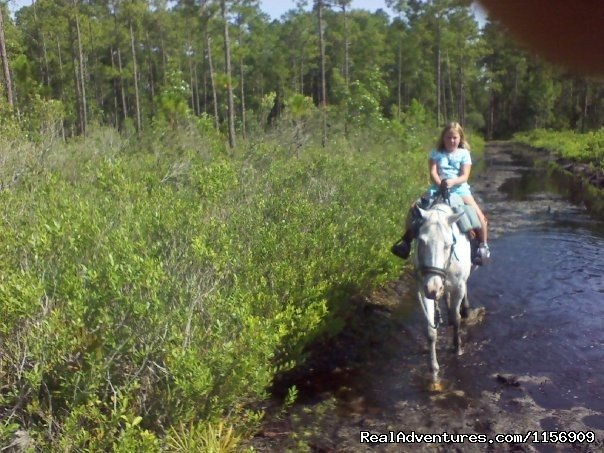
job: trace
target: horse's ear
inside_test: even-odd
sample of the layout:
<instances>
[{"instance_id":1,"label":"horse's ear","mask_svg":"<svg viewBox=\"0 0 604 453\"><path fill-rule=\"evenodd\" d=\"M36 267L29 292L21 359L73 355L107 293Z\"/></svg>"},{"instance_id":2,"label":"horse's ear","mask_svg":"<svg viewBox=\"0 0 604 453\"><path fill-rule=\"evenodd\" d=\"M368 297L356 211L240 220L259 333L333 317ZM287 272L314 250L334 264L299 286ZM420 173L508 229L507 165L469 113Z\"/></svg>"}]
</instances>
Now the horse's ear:
<instances>
[{"instance_id":1,"label":"horse's ear","mask_svg":"<svg viewBox=\"0 0 604 453\"><path fill-rule=\"evenodd\" d=\"M423 209L418 206L416 206L416 209L419 214L419 217L423 219L425 219L427 215L427 211Z\"/></svg>"},{"instance_id":2,"label":"horse's ear","mask_svg":"<svg viewBox=\"0 0 604 453\"><path fill-rule=\"evenodd\" d=\"M457 213L449 215L448 219L448 223L451 225L459 220L465 213L466 212L462 211Z\"/></svg>"}]
</instances>

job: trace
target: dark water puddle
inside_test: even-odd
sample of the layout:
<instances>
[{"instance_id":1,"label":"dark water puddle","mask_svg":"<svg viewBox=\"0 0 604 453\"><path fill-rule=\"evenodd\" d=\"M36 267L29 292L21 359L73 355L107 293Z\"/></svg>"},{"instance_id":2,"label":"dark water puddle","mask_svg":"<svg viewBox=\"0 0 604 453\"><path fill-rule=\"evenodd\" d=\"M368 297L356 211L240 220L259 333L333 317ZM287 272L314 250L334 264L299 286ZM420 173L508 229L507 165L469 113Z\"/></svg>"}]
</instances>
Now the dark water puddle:
<instances>
[{"instance_id":1,"label":"dark water puddle","mask_svg":"<svg viewBox=\"0 0 604 453\"><path fill-rule=\"evenodd\" d=\"M542 169L534 168L530 159L522 159L503 146L494 145L487 148L483 169L472 176L474 192L490 219L492 265L477 270L468 283L471 305L484 307L486 313L482 321L464 328L465 354L459 358L450 352L451 332L446 323L439 328L438 353L443 386L438 392L430 391L425 321L411 289L396 296L396 306L381 315L379 309L366 314L366 325L372 336L356 354L354 362L337 366L295 382L301 395L290 416L292 433L308 432L306 445L324 446L326 451L367 451L367 446L358 444L358 431L363 428L378 430L415 430L419 432L524 432L528 430L595 430L600 440L604 438L604 223L593 219L570 184L562 183ZM409 448L381 445L378 451L434 451L434 444ZM269 443L268 447L256 446L259 450L272 451L292 443ZM486 451L485 447L463 445L456 447L461 451ZM536 444L534 451L570 451ZM582 448L574 451L599 451L601 441L593 448Z\"/></svg>"},{"instance_id":2,"label":"dark water puddle","mask_svg":"<svg viewBox=\"0 0 604 453\"><path fill-rule=\"evenodd\" d=\"M489 211L495 237L492 241L494 261L489 268L482 269L468 283L473 299L486 305L489 311L484 323L471 330L468 340L486 344L480 354L486 367L502 369L507 373L531 377L533 381L523 384L537 405L545 409L568 409L579 406L599 411L604 409L604 399L600 394L604 372L604 342L602 294L604 290L604 229L602 223L589 217L589 211L579 203L579 197L572 182L556 180L546 169L533 169L530 161L494 153L489 156L500 164L489 165L482 177L500 182L496 193L480 183L476 186ZM503 182L497 168L503 168ZM515 168L513 177L507 170Z\"/></svg>"}]
</instances>

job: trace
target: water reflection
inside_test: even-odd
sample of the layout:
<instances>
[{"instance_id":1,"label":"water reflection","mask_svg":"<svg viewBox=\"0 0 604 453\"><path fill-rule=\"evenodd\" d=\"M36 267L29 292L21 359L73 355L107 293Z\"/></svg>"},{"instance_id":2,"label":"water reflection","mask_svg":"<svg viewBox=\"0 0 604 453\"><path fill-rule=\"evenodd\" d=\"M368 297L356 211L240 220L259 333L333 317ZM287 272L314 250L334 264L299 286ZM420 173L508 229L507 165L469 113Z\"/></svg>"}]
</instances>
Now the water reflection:
<instances>
[{"instance_id":1,"label":"water reflection","mask_svg":"<svg viewBox=\"0 0 604 453\"><path fill-rule=\"evenodd\" d=\"M604 376L604 332L602 325L604 306L601 301L604 290L604 259L602 252L604 240L585 229L560 229L554 230L521 231L500 237L493 246L493 254L498 258L490 268L470 282L470 295L487 307L489 315L483 324L472 329L469 340L484 345L483 350L475 352L484 365L481 370L547 378L547 385L534 384L531 390L537 404L548 409L568 407L578 404L598 410L604 409L604 398L601 394L600 376Z\"/></svg>"}]
</instances>

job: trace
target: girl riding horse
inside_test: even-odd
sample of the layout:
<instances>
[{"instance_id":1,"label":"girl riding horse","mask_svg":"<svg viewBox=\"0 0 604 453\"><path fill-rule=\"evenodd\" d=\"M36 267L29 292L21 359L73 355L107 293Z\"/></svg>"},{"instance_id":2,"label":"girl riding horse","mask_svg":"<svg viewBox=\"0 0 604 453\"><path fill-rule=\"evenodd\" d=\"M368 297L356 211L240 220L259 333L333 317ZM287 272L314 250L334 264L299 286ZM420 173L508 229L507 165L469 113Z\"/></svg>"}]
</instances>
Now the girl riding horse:
<instances>
[{"instance_id":1,"label":"girl riding horse","mask_svg":"<svg viewBox=\"0 0 604 453\"><path fill-rule=\"evenodd\" d=\"M490 252L488 244L487 220L485 216L472 195L468 181L470 175L472 162L469 151L470 147L465 138L463 129L458 122L452 122L443 127L436 149L432 150L429 156L429 170L432 183L427 195L431 199L441 188L448 189L452 193L459 195L463 200L465 204L472 206L477 213L481 226L478 232L480 243L475 264L484 264L490 260ZM416 233L416 229L412 223L415 216L411 215L407 217L406 230L401 242L397 244L393 252L404 259L408 258L411 250L411 243Z\"/></svg>"}]
</instances>

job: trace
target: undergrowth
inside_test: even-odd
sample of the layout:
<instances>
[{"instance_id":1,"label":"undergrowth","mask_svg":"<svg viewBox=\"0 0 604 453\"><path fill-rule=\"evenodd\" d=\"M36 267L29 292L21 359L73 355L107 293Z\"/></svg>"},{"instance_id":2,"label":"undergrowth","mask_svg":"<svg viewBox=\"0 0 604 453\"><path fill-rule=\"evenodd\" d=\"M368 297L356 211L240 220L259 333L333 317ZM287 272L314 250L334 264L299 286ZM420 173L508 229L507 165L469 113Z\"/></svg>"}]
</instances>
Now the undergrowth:
<instances>
[{"instance_id":1,"label":"undergrowth","mask_svg":"<svg viewBox=\"0 0 604 453\"><path fill-rule=\"evenodd\" d=\"M184 451L193 446L229 452L263 417L258 405L275 374L304 362L304 346L319 336L337 334L351 295L365 292L400 273L400 263L388 250L400 232L407 207L427 183L426 148L436 135L422 128L386 127L354 136L335 135L325 149L312 139L299 140L300 130L283 126L280 135L266 134L227 153L221 137L202 121L175 131L158 128L139 140L128 139L109 129L95 128L86 139L37 145L23 142L3 142L0 257L3 267L0 277L0 442L6 446L18 430L26 432L32 448L45 450Z\"/></svg>"},{"instance_id":2,"label":"undergrowth","mask_svg":"<svg viewBox=\"0 0 604 453\"><path fill-rule=\"evenodd\" d=\"M537 129L529 132L519 133L514 136L514 140L536 147L547 149L554 152L561 157L570 161L589 164L600 169L604 169L604 128L598 130L585 133L580 133L572 131L554 131L541 129Z\"/></svg>"}]
</instances>

